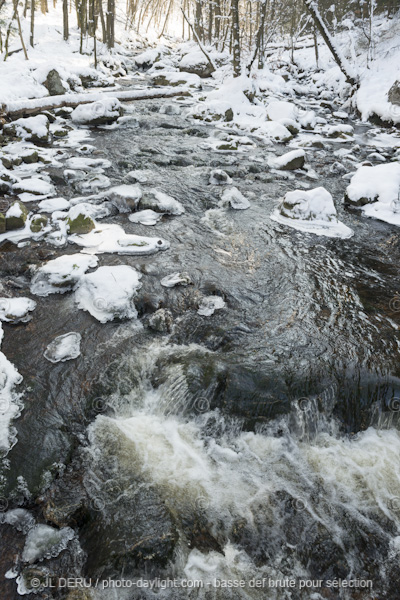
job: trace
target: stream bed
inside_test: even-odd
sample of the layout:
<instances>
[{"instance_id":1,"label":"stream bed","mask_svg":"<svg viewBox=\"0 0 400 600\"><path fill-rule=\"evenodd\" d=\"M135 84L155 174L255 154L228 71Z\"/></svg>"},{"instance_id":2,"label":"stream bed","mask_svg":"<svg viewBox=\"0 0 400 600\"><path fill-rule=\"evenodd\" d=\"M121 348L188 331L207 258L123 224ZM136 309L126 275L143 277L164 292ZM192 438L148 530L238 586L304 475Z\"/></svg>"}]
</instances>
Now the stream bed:
<instances>
[{"instance_id":1,"label":"stream bed","mask_svg":"<svg viewBox=\"0 0 400 600\"><path fill-rule=\"evenodd\" d=\"M152 256L99 255L99 265L130 265L142 274L142 286L134 299L139 318L101 323L75 306L70 293L35 298L37 305L31 322L5 326L2 350L23 377L20 415L13 423L15 443L3 461L0 566L4 599L13 600L27 594L39 599L250 599L293 600L397 598L400 576L399 365L400 289L398 228L346 209L342 201L347 182L334 166L338 159L333 152L349 146L360 163L377 150L389 158L400 144L400 134L348 118L355 129L354 143L337 139L312 145L314 132L303 132L289 144L305 146L309 171L277 172L268 168L269 153L283 154L288 146L254 137L238 151L213 151L207 143L220 129L187 115L192 99L134 101L125 105L131 118L120 125L80 131L91 135L86 141L95 147L92 157L111 160L107 175L115 186L126 182L131 170L140 171L144 186L153 187L179 200L186 210L181 216L165 216L152 227L129 222L127 214L114 214L105 221L123 226L125 232L166 239L171 247ZM333 195L339 219L354 231L354 236L343 240L301 233L268 218L287 191L323 186ZM30 295L30 266L81 250L74 244L61 248L33 241L20 247L5 241L0 248L3 286L14 295ZM73 360L53 364L42 355L52 339L72 331L81 334L81 354ZM249 210L234 210L220 205L221 187L209 183L211 169L223 169L250 203ZM63 178L63 168L48 166L59 196L70 198L77 193ZM332 110L313 97L297 99L335 125ZM189 274L190 285L166 288L159 281L179 271ZM67 577L90 579L91 592L67 589L61 582ZM213 315L198 314L203 298L223 299ZM160 114L165 103L180 107L180 114ZM53 146L76 155L64 140ZM331 583L342 579L356 582L351 588ZM104 582L123 580L131 583L118 587ZM165 580L178 580L171 588Z\"/></svg>"}]
</instances>

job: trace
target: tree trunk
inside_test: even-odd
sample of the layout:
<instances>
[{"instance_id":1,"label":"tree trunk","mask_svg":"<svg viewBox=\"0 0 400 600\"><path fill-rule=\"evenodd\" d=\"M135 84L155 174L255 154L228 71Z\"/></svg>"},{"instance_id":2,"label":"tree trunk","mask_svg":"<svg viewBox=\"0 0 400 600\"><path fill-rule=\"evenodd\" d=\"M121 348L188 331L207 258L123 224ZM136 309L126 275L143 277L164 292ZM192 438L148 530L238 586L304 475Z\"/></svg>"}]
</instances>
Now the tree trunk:
<instances>
[{"instance_id":1,"label":"tree trunk","mask_svg":"<svg viewBox=\"0 0 400 600\"><path fill-rule=\"evenodd\" d=\"M101 24L102 30L102 39L103 43L106 43L107 39L107 32L104 14L102 0L98 0L98 9L100 17Z\"/></svg>"},{"instance_id":2,"label":"tree trunk","mask_svg":"<svg viewBox=\"0 0 400 600\"><path fill-rule=\"evenodd\" d=\"M109 49L114 48L115 42L114 23L115 25L115 0L108 0L107 5L106 21L107 25L107 45Z\"/></svg>"},{"instance_id":3,"label":"tree trunk","mask_svg":"<svg viewBox=\"0 0 400 600\"><path fill-rule=\"evenodd\" d=\"M358 84L356 75L352 72L352 68L347 62L344 56L342 56L339 50L336 46L319 12L317 4L314 0L304 0L305 4L311 15L318 30L323 38L336 62L346 78L346 80L350 85L355 86Z\"/></svg>"},{"instance_id":4,"label":"tree trunk","mask_svg":"<svg viewBox=\"0 0 400 600\"><path fill-rule=\"evenodd\" d=\"M16 16L18 27L18 29L20 37L23 50L24 54L26 60L28 60L28 57L24 41L22 32L19 14L18 10L17 9Z\"/></svg>"},{"instance_id":5,"label":"tree trunk","mask_svg":"<svg viewBox=\"0 0 400 600\"><path fill-rule=\"evenodd\" d=\"M63 38L66 42L69 38L69 28L68 15L68 0L63 0Z\"/></svg>"},{"instance_id":6,"label":"tree trunk","mask_svg":"<svg viewBox=\"0 0 400 600\"><path fill-rule=\"evenodd\" d=\"M30 31L30 44L33 49L34 46L34 26L35 6L35 0L31 0L31 12Z\"/></svg>"},{"instance_id":7,"label":"tree trunk","mask_svg":"<svg viewBox=\"0 0 400 600\"><path fill-rule=\"evenodd\" d=\"M232 42L233 60L233 64L234 76L236 77L240 76L241 71L240 58L240 41L239 18L239 0L232 0L231 8L232 16Z\"/></svg>"},{"instance_id":8,"label":"tree trunk","mask_svg":"<svg viewBox=\"0 0 400 600\"><path fill-rule=\"evenodd\" d=\"M0 105L0 109L4 111L0 116L16 117L37 114L43 111L66 106L73 108L81 104L85 104L103 100L109 97L114 97L122 101L127 101L144 100L160 98L167 98L179 96L189 96L190 94L185 87L177 87L172 89L148 90L129 90L106 92L91 92L83 94L65 95L42 98L13 101Z\"/></svg>"}]
</instances>

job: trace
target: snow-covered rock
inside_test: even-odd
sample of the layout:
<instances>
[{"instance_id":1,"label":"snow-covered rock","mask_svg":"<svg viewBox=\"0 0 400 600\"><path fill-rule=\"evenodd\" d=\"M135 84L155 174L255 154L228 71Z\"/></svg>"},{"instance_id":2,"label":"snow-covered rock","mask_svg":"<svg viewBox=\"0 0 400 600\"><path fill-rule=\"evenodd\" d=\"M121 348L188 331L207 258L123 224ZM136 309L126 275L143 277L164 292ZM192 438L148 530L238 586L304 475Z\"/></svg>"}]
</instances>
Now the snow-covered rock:
<instances>
[{"instance_id":1,"label":"snow-covered rock","mask_svg":"<svg viewBox=\"0 0 400 600\"><path fill-rule=\"evenodd\" d=\"M22 561L31 564L44 559L55 557L68 546L69 541L73 539L75 535L73 530L69 527L65 527L58 529L52 527L44 524L38 524L30 530L27 536L22 554Z\"/></svg>"},{"instance_id":2,"label":"snow-covered rock","mask_svg":"<svg viewBox=\"0 0 400 600\"><path fill-rule=\"evenodd\" d=\"M363 166L359 168L352 178L349 185L346 190L345 200L349 203L362 208L363 212L366 216L372 217L396 225L400 226L400 164L397 162L373 166Z\"/></svg>"},{"instance_id":3,"label":"snow-covered rock","mask_svg":"<svg viewBox=\"0 0 400 600\"><path fill-rule=\"evenodd\" d=\"M222 297L218 296L207 296L202 299L198 310L198 314L205 316L209 316L213 315L215 311L224 308L226 304Z\"/></svg>"},{"instance_id":4,"label":"snow-covered rock","mask_svg":"<svg viewBox=\"0 0 400 600\"><path fill-rule=\"evenodd\" d=\"M142 192L139 186L137 185L122 184L111 188L104 193L103 196L109 198L113 205L117 208L120 213L128 213L134 211L137 207L142 196Z\"/></svg>"},{"instance_id":5,"label":"snow-covered rock","mask_svg":"<svg viewBox=\"0 0 400 600\"><path fill-rule=\"evenodd\" d=\"M319 187L308 191L302 190L297 190L287 193L279 208L271 215L271 219L287 226L306 232L329 237L348 238L353 235L353 231L338 220L336 211L331 194L324 187Z\"/></svg>"},{"instance_id":6,"label":"snow-covered rock","mask_svg":"<svg viewBox=\"0 0 400 600\"><path fill-rule=\"evenodd\" d=\"M37 177L30 178L24 179L12 185L12 190L14 194L20 195L26 193L39 196L45 197L51 195L55 193L55 189L52 184Z\"/></svg>"},{"instance_id":7,"label":"snow-covered rock","mask_svg":"<svg viewBox=\"0 0 400 600\"><path fill-rule=\"evenodd\" d=\"M41 201L38 206L40 210L46 213L52 213L56 211L62 211L70 208L70 202L63 198L52 198L45 200Z\"/></svg>"},{"instance_id":8,"label":"snow-covered rock","mask_svg":"<svg viewBox=\"0 0 400 600\"><path fill-rule=\"evenodd\" d=\"M268 163L270 167L280 170L294 170L302 168L304 165L306 156L304 150L293 150L279 157L274 157L269 159Z\"/></svg>"},{"instance_id":9,"label":"snow-covered rock","mask_svg":"<svg viewBox=\"0 0 400 600\"><path fill-rule=\"evenodd\" d=\"M152 187L144 196L140 203L140 207L153 210L161 213L178 216L183 214L185 210L182 204L171 196L153 188Z\"/></svg>"},{"instance_id":10,"label":"snow-covered rock","mask_svg":"<svg viewBox=\"0 0 400 600\"><path fill-rule=\"evenodd\" d=\"M73 289L77 283L89 268L93 268L97 266L99 260L94 256L89 256L82 254L73 254L59 257L46 263L37 270L32 279L30 289L33 294L40 296L47 296L54 293L64 293Z\"/></svg>"},{"instance_id":11,"label":"snow-covered rock","mask_svg":"<svg viewBox=\"0 0 400 600\"><path fill-rule=\"evenodd\" d=\"M188 273L184 272L177 272L163 278L160 282L163 287L171 288L178 285L185 286L190 285L192 282Z\"/></svg>"},{"instance_id":12,"label":"snow-covered rock","mask_svg":"<svg viewBox=\"0 0 400 600\"><path fill-rule=\"evenodd\" d=\"M32 311L36 308L36 302L33 300L25 297L13 298L5 298L3 296L0 300L0 321L15 323L30 321L31 317L28 313Z\"/></svg>"},{"instance_id":13,"label":"snow-covered rock","mask_svg":"<svg viewBox=\"0 0 400 600\"><path fill-rule=\"evenodd\" d=\"M224 190L221 196L222 204L226 204L230 205L232 209L239 210L244 210L250 208L250 203L247 199L236 187L232 187Z\"/></svg>"},{"instance_id":14,"label":"snow-covered rock","mask_svg":"<svg viewBox=\"0 0 400 600\"><path fill-rule=\"evenodd\" d=\"M228 185L232 183L232 179L230 178L226 172L221 169L215 169L211 171L209 179L209 183L212 185Z\"/></svg>"},{"instance_id":15,"label":"snow-covered rock","mask_svg":"<svg viewBox=\"0 0 400 600\"><path fill-rule=\"evenodd\" d=\"M84 234L88 233L95 228L95 224L92 218L92 214L90 209L90 205L84 204L78 204L70 208L68 212L67 227L70 234Z\"/></svg>"},{"instance_id":16,"label":"snow-covered rock","mask_svg":"<svg viewBox=\"0 0 400 600\"><path fill-rule=\"evenodd\" d=\"M72 113L71 116L72 121L79 124L93 125L93 126L115 122L122 115L122 108L121 104L117 98L107 98L93 103L79 105Z\"/></svg>"},{"instance_id":17,"label":"snow-covered rock","mask_svg":"<svg viewBox=\"0 0 400 600\"><path fill-rule=\"evenodd\" d=\"M24 227L28 216L28 212L24 204L20 201L16 201L10 206L5 215L5 227L6 231L10 231Z\"/></svg>"},{"instance_id":18,"label":"snow-covered rock","mask_svg":"<svg viewBox=\"0 0 400 600\"><path fill-rule=\"evenodd\" d=\"M79 308L87 311L98 320L103 323L110 321L116 318L123 319L131 319L137 317L137 312L134 304L133 299L137 291L141 286L140 280L141 276L136 270L129 266L125 265L119 265L117 266L106 266L98 268L95 272L85 275L82 277L75 293L75 300Z\"/></svg>"},{"instance_id":19,"label":"snow-covered rock","mask_svg":"<svg viewBox=\"0 0 400 600\"><path fill-rule=\"evenodd\" d=\"M196 48L191 51L183 56L179 64L179 70L197 75L202 78L206 78L211 76L215 69L210 63L204 54L200 49Z\"/></svg>"},{"instance_id":20,"label":"snow-covered rock","mask_svg":"<svg viewBox=\"0 0 400 600\"><path fill-rule=\"evenodd\" d=\"M70 169L74 169L86 171L97 170L97 171L109 168L113 165L109 159L96 159L88 157L80 156L78 157L73 157L69 158L66 162L66 166L70 168Z\"/></svg>"},{"instance_id":21,"label":"snow-covered rock","mask_svg":"<svg viewBox=\"0 0 400 600\"><path fill-rule=\"evenodd\" d=\"M162 219L163 213L159 213L154 211L150 209L144 209L146 210L139 211L133 214L129 215L128 219L131 222L148 226L152 226L156 224L160 220Z\"/></svg>"},{"instance_id":22,"label":"snow-covered rock","mask_svg":"<svg viewBox=\"0 0 400 600\"><path fill-rule=\"evenodd\" d=\"M155 63L160 60L163 53L163 49L159 48L151 48L141 53L134 57L134 62L137 68L144 71L148 70Z\"/></svg>"},{"instance_id":23,"label":"snow-covered rock","mask_svg":"<svg viewBox=\"0 0 400 600\"><path fill-rule=\"evenodd\" d=\"M161 106L160 110L160 114L173 115L180 115L181 113L181 107L178 106L180 105L170 103L166 103Z\"/></svg>"},{"instance_id":24,"label":"snow-covered rock","mask_svg":"<svg viewBox=\"0 0 400 600\"><path fill-rule=\"evenodd\" d=\"M29 141L36 144L46 144L50 143L51 139L49 132L49 121L46 115L37 115L37 116L25 118L21 118L11 123L4 126L3 130L5 134L19 137L26 141Z\"/></svg>"},{"instance_id":25,"label":"snow-covered rock","mask_svg":"<svg viewBox=\"0 0 400 600\"><path fill-rule=\"evenodd\" d=\"M69 241L74 243L84 248L83 252L90 254L112 253L138 255L149 255L169 248L169 242L157 237L152 238L139 236L131 234L126 234L121 226L113 224L105 224L100 227L97 227L89 233L85 235L77 235L69 236Z\"/></svg>"},{"instance_id":26,"label":"snow-covered rock","mask_svg":"<svg viewBox=\"0 0 400 600\"><path fill-rule=\"evenodd\" d=\"M193 88L201 88L201 80L199 76L194 74L181 72L177 72L162 70L155 73L151 75L151 80L153 85L162 86L187 86Z\"/></svg>"},{"instance_id":27,"label":"snow-covered rock","mask_svg":"<svg viewBox=\"0 0 400 600\"><path fill-rule=\"evenodd\" d=\"M15 432L10 428L11 421L19 415L20 410L19 395L15 391L15 386L22 382L22 377L18 372L12 363L9 362L4 354L0 351L0 447L4 453L8 451L15 441ZM0 322L0 348L2 342L4 333Z\"/></svg>"},{"instance_id":28,"label":"snow-covered rock","mask_svg":"<svg viewBox=\"0 0 400 600\"><path fill-rule=\"evenodd\" d=\"M74 332L69 332L69 333L56 337L47 347L44 353L44 357L49 361L53 363L63 362L77 358L80 354L81 334Z\"/></svg>"}]
</instances>

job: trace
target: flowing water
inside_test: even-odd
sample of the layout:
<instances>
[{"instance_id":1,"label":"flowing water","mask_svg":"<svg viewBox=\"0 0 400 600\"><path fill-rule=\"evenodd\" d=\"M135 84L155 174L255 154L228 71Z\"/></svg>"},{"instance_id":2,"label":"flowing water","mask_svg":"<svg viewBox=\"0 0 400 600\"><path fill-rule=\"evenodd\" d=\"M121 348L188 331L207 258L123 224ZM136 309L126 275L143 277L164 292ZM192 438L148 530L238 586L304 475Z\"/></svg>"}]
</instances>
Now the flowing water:
<instances>
[{"instance_id":1,"label":"flowing water","mask_svg":"<svg viewBox=\"0 0 400 600\"><path fill-rule=\"evenodd\" d=\"M26 387L23 412L15 425L18 441L9 454L4 487L11 509L23 505L39 521L75 530L75 538L35 567L48 569L46 573L99 579L94 598L302 599L339 598L348 599L397 598L400 576L399 361L399 238L397 229L346 210L341 202L347 182L331 170L335 150L349 145L336 140L307 149L307 161L319 176L274 174L267 169L268 154L287 151L250 136L253 145L243 152L212 152L206 144L216 127L184 117L188 99L181 100L182 114L171 116L158 113L163 101L136 102L129 107L135 117L122 127L92 131L90 143L112 162L110 176L114 183L123 182L130 169L144 169L150 184L178 199L187 209L183 216L166 218L152 228L130 223L124 214L106 220L121 224L127 232L159 236L171 242L170 250L149 257L100 256L100 264L129 264L144 273L136 302L140 321L100 324L83 312L76 312L69 294L40 300L33 321L5 336L3 351L23 375ZM269 216L286 190L324 185L335 197L339 219L356 231L353 239L339 240L302 234L271 221ZM252 203L248 211L235 211L219 207L220 190L209 184L210 167L223 168ZM68 363L48 364L40 355L51 339L72 330L82 333L82 356ZM379 145L389 158L392 151L386 140L400 144L400 136L355 122L357 147L352 151L361 162ZM53 257L55 250L45 246L1 249L20 264L20 272L8 272L9 282L26 286L26 264ZM149 316L160 307L170 310L175 323L170 333L158 333L148 327ZM227 305L209 318L196 313L202 296L220 295ZM160 278L177 271L188 271L194 285L167 289L160 286ZM334 118L311 97L300 102L334 122ZM34 597L65 598L66 591L43 588ZM23 547L25 531L12 530L16 549ZM357 582L350 589L327 583L343 579ZM107 581L130 581L125 589L113 587ZM14 598L14 581L10 578L7 598ZM59 194L73 194L60 181ZM227 587L232 580L245 582L242 587ZM160 580L152 590L142 582ZM176 578L175 588L164 582ZM74 246L58 253L77 251ZM312 131L301 139L312 140Z\"/></svg>"}]
</instances>

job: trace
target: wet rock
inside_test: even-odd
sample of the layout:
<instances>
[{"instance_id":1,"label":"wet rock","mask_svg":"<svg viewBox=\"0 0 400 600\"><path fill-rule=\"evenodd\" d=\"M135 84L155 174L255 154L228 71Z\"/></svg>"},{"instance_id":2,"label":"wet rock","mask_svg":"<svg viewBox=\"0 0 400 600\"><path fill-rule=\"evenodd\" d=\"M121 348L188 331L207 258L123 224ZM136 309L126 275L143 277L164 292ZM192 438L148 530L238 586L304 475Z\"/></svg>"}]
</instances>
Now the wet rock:
<instances>
[{"instance_id":1,"label":"wet rock","mask_svg":"<svg viewBox=\"0 0 400 600\"><path fill-rule=\"evenodd\" d=\"M161 308L151 315L148 319L148 324L149 328L157 332L162 333L170 333L173 325L173 318L171 313L168 309Z\"/></svg>"},{"instance_id":2,"label":"wet rock","mask_svg":"<svg viewBox=\"0 0 400 600\"><path fill-rule=\"evenodd\" d=\"M392 86L389 91L388 94L388 99L391 103L396 105L400 105L400 80L397 80Z\"/></svg>"},{"instance_id":3,"label":"wet rock","mask_svg":"<svg viewBox=\"0 0 400 600\"><path fill-rule=\"evenodd\" d=\"M185 286L192 284L191 278L188 273L184 272L178 272L167 276L163 278L160 282L163 287L171 288L178 285Z\"/></svg>"},{"instance_id":4,"label":"wet rock","mask_svg":"<svg viewBox=\"0 0 400 600\"><path fill-rule=\"evenodd\" d=\"M44 215L35 215L32 219L31 221L30 228L33 233L38 233L47 227L48 223L48 218Z\"/></svg>"},{"instance_id":5,"label":"wet rock","mask_svg":"<svg viewBox=\"0 0 400 600\"><path fill-rule=\"evenodd\" d=\"M153 188L148 191L140 201L140 208L153 210L155 212L177 216L181 215L186 211L181 203L171 196Z\"/></svg>"},{"instance_id":6,"label":"wet rock","mask_svg":"<svg viewBox=\"0 0 400 600\"><path fill-rule=\"evenodd\" d=\"M4 214L2 213L0 213L0 234L5 233L6 229L6 219Z\"/></svg>"},{"instance_id":7,"label":"wet rock","mask_svg":"<svg viewBox=\"0 0 400 600\"><path fill-rule=\"evenodd\" d=\"M95 224L92 218L87 214L79 212L79 207L73 207L69 213L69 217L67 220L67 225L69 229L69 234L85 234L90 232L95 228Z\"/></svg>"},{"instance_id":8,"label":"wet rock","mask_svg":"<svg viewBox=\"0 0 400 600\"><path fill-rule=\"evenodd\" d=\"M67 89L63 84L60 76L57 70L53 69L48 73L45 81L43 85L48 89L50 96L62 95L66 93Z\"/></svg>"},{"instance_id":9,"label":"wet rock","mask_svg":"<svg viewBox=\"0 0 400 600\"><path fill-rule=\"evenodd\" d=\"M274 158L269 160L269 165L273 168L281 170L293 170L300 169L304 166L305 160L305 154L303 150L296 150L287 153L279 157Z\"/></svg>"},{"instance_id":10,"label":"wet rock","mask_svg":"<svg viewBox=\"0 0 400 600\"><path fill-rule=\"evenodd\" d=\"M93 594L91 590L89 589L75 589L77 590L72 590L68 595L65 600L93 600Z\"/></svg>"},{"instance_id":11,"label":"wet rock","mask_svg":"<svg viewBox=\"0 0 400 600\"><path fill-rule=\"evenodd\" d=\"M137 207L142 196L142 191L138 185L123 184L109 189L104 195L109 198L113 205L117 208L120 213L126 213L134 211Z\"/></svg>"},{"instance_id":12,"label":"wet rock","mask_svg":"<svg viewBox=\"0 0 400 600\"><path fill-rule=\"evenodd\" d=\"M0 159L3 165L6 169L11 169L13 165L12 161L8 158L4 156L3 155Z\"/></svg>"},{"instance_id":13,"label":"wet rock","mask_svg":"<svg viewBox=\"0 0 400 600\"><path fill-rule=\"evenodd\" d=\"M22 161L27 164L37 163L39 160L39 156L37 152L37 151L28 151L21 154Z\"/></svg>"},{"instance_id":14,"label":"wet rock","mask_svg":"<svg viewBox=\"0 0 400 600\"><path fill-rule=\"evenodd\" d=\"M232 181L228 174L224 171L220 169L214 169L210 174L209 183L212 185L227 185L231 183L232 183Z\"/></svg>"},{"instance_id":15,"label":"wet rock","mask_svg":"<svg viewBox=\"0 0 400 600\"><path fill-rule=\"evenodd\" d=\"M24 227L28 215L28 211L26 207L22 202L18 200L13 203L8 210L5 216L6 228L7 231L18 229Z\"/></svg>"}]
</instances>

